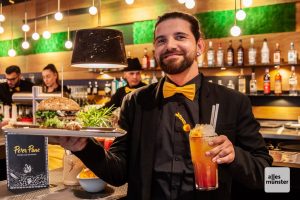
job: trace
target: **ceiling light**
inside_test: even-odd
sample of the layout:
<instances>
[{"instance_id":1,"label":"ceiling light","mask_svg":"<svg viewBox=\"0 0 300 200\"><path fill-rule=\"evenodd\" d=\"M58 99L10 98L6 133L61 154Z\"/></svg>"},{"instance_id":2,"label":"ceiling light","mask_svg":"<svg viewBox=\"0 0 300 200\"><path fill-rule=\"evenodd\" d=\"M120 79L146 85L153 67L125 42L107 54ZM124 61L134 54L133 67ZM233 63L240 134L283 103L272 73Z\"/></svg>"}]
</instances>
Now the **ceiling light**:
<instances>
[{"instance_id":1,"label":"ceiling light","mask_svg":"<svg viewBox=\"0 0 300 200\"><path fill-rule=\"evenodd\" d=\"M48 28L48 16L46 16L46 29L43 33L43 38L45 39L49 39L51 37L51 33L47 30Z\"/></svg>"},{"instance_id":2,"label":"ceiling light","mask_svg":"<svg viewBox=\"0 0 300 200\"><path fill-rule=\"evenodd\" d=\"M0 34L4 33L4 29L0 24Z\"/></svg>"},{"instance_id":3,"label":"ceiling light","mask_svg":"<svg viewBox=\"0 0 300 200\"><path fill-rule=\"evenodd\" d=\"M235 37L240 35L241 34L241 30L239 26L235 25L234 25L231 29L230 31L231 35Z\"/></svg>"},{"instance_id":4,"label":"ceiling light","mask_svg":"<svg viewBox=\"0 0 300 200\"><path fill-rule=\"evenodd\" d=\"M89 13L92 15L96 15L98 11L94 4L94 0L93 0L92 5L89 9Z\"/></svg>"},{"instance_id":5,"label":"ceiling light","mask_svg":"<svg viewBox=\"0 0 300 200\"><path fill-rule=\"evenodd\" d=\"M49 39L51 37L51 33L50 32L46 30L46 31L43 32L43 38L45 39Z\"/></svg>"},{"instance_id":6,"label":"ceiling light","mask_svg":"<svg viewBox=\"0 0 300 200\"><path fill-rule=\"evenodd\" d=\"M2 8L2 3L0 3L0 22L4 22L5 20L5 16L3 15Z\"/></svg>"},{"instance_id":7,"label":"ceiling light","mask_svg":"<svg viewBox=\"0 0 300 200\"><path fill-rule=\"evenodd\" d=\"M28 49L30 46L29 42L26 40L22 42L22 48L24 49Z\"/></svg>"},{"instance_id":8,"label":"ceiling light","mask_svg":"<svg viewBox=\"0 0 300 200\"><path fill-rule=\"evenodd\" d=\"M57 21L61 21L63 18L63 14L62 13L58 11L58 12L55 13L54 17Z\"/></svg>"},{"instance_id":9,"label":"ceiling light","mask_svg":"<svg viewBox=\"0 0 300 200\"><path fill-rule=\"evenodd\" d=\"M34 33L32 35L32 39L35 40L39 40L40 36L38 32L37 34L37 23L35 19L35 26Z\"/></svg>"},{"instance_id":10,"label":"ceiling light","mask_svg":"<svg viewBox=\"0 0 300 200\"><path fill-rule=\"evenodd\" d=\"M236 14L236 19L240 21L242 21L246 18L246 14L244 10L240 9Z\"/></svg>"},{"instance_id":11,"label":"ceiling light","mask_svg":"<svg viewBox=\"0 0 300 200\"><path fill-rule=\"evenodd\" d=\"M95 6L91 6L89 9L89 13L92 15L96 15L98 11L96 7Z\"/></svg>"},{"instance_id":12,"label":"ceiling light","mask_svg":"<svg viewBox=\"0 0 300 200\"><path fill-rule=\"evenodd\" d=\"M11 58L12 57L16 56L16 51L12 48L13 49L9 49L8 54Z\"/></svg>"},{"instance_id":13,"label":"ceiling light","mask_svg":"<svg viewBox=\"0 0 300 200\"><path fill-rule=\"evenodd\" d=\"M68 35L66 43L65 41L65 46L67 49L71 49L73 46L73 44L71 40L70 39L70 35L69 26L68 29L68 34L67 32Z\"/></svg>"},{"instance_id":14,"label":"ceiling light","mask_svg":"<svg viewBox=\"0 0 300 200\"><path fill-rule=\"evenodd\" d=\"M125 0L125 1L128 5L132 5L134 2L134 0Z\"/></svg>"},{"instance_id":15,"label":"ceiling light","mask_svg":"<svg viewBox=\"0 0 300 200\"><path fill-rule=\"evenodd\" d=\"M63 15L60 11L60 0L58 0L58 7L57 11L54 16L55 20L60 21L63 19Z\"/></svg>"},{"instance_id":16,"label":"ceiling light","mask_svg":"<svg viewBox=\"0 0 300 200\"><path fill-rule=\"evenodd\" d=\"M96 29L87 29L79 30L76 32L74 45L71 62L71 66L75 67L88 68L127 68L127 63L124 42L123 36L122 32L118 31L119 30L105 28L105 29L98 28Z\"/></svg>"},{"instance_id":17,"label":"ceiling light","mask_svg":"<svg viewBox=\"0 0 300 200\"><path fill-rule=\"evenodd\" d=\"M27 32L30 30L30 27L27 23L27 13L25 10L24 24L22 26L22 31Z\"/></svg>"},{"instance_id":18,"label":"ceiling light","mask_svg":"<svg viewBox=\"0 0 300 200\"><path fill-rule=\"evenodd\" d=\"M246 7L250 7L252 5L253 1L254 0L243 0L243 5Z\"/></svg>"},{"instance_id":19,"label":"ceiling light","mask_svg":"<svg viewBox=\"0 0 300 200\"><path fill-rule=\"evenodd\" d=\"M191 9L193 9L195 6L195 0L186 0L185 3L186 8Z\"/></svg>"}]
</instances>

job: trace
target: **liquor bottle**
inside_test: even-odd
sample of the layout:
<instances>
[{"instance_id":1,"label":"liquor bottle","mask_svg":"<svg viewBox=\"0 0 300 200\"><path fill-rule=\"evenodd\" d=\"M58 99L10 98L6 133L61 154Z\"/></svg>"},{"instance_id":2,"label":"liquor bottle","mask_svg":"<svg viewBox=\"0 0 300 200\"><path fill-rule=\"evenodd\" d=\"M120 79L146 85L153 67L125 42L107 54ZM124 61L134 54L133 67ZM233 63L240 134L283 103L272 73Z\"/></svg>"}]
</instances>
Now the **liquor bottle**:
<instances>
[{"instance_id":1,"label":"liquor bottle","mask_svg":"<svg viewBox=\"0 0 300 200\"><path fill-rule=\"evenodd\" d=\"M264 79L263 77L264 89L264 93L265 95L269 95L271 92L271 86L270 79L269 68L266 68L265 70Z\"/></svg>"},{"instance_id":2,"label":"liquor bottle","mask_svg":"<svg viewBox=\"0 0 300 200\"><path fill-rule=\"evenodd\" d=\"M111 83L111 95L114 95L115 94L117 89L118 89L118 80L114 77L113 81Z\"/></svg>"},{"instance_id":3,"label":"liquor bottle","mask_svg":"<svg viewBox=\"0 0 300 200\"><path fill-rule=\"evenodd\" d=\"M223 85L222 80L219 80L217 81L218 85Z\"/></svg>"},{"instance_id":4,"label":"liquor bottle","mask_svg":"<svg viewBox=\"0 0 300 200\"><path fill-rule=\"evenodd\" d=\"M253 95L257 95L257 82L255 76L255 72L252 72L251 76L250 85L250 94Z\"/></svg>"},{"instance_id":5,"label":"liquor bottle","mask_svg":"<svg viewBox=\"0 0 300 200\"><path fill-rule=\"evenodd\" d=\"M245 94L246 92L246 81L243 71L243 70L241 67L240 74L238 77L238 91Z\"/></svg>"},{"instance_id":6,"label":"liquor bottle","mask_svg":"<svg viewBox=\"0 0 300 200\"><path fill-rule=\"evenodd\" d=\"M277 68L277 72L275 76L274 92L274 93L276 96L280 96L282 93L282 77L279 70L280 69L279 65Z\"/></svg>"},{"instance_id":7,"label":"liquor bottle","mask_svg":"<svg viewBox=\"0 0 300 200\"><path fill-rule=\"evenodd\" d=\"M89 81L88 84L87 90L87 94L90 95L92 94L92 89L93 89L91 81Z\"/></svg>"},{"instance_id":8,"label":"liquor bottle","mask_svg":"<svg viewBox=\"0 0 300 200\"><path fill-rule=\"evenodd\" d=\"M261 63L264 64L268 64L270 63L269 54L269 50L267 42L267 41L266 37L263 42L263 45L261 51Z\"/></svg>"},{"instance_id":9,"label":"liquor bottle","mask_svg":"<svg viewBox=\"0 0 300 200\"><path fill-rule=\"evenodd\" d=\"M155 73L152 74L151 84L154 83L158 82L158 80Z\"/></svg>"},{"instance_id":10,"label":"liquor bottle","mask_svg":"<svg viewBox=\"0 0 300 200\"><path fill-rule=\"evenodd\" d=\"M150 66L150 59L148 55L148 51L147 48L144 48L144 55L142 59L142 68L144 69L148 69Z\"/></svg>"},{"instance_id":11,"label":"liquor bottle","mask_svg":"<svg viewBox=\"0 0 300 200\"><path fill-rule=\"evenodd\" d=\"M276 64L280 64L281 60L281 52L279 48L279 43L276 43L276 47L273 55L273 63Z\"/></svg>"},{"instance_id":12,"label":"liquor bottle","mask_svg":"<svg viewBox=\"0 0 300 200\"><path fill-rule=\"evenodd\" d=\"M107 81L106 81L105 85L104 90L106 96L111 96L111 90L112 92L111 87L111 83Z\"/></svg>"},{"instance_id":13,"label":"liquor bottle","mask_svg":"<svg viewBox=\"0 0 300 200\"><path fill-rule=\"evenodd\" d=\"M294 43L292 41L290 44L290 50L288 52L288 64L297 64L297 52L294 47Z\"/></svg>"},{"instance_id":14,"label":"liquor bottle","mask_svg":"<svg viewBox=\"0 0 300 200\"><path fill-rule=\"evenodd\" d=\"M219 46L217 52L217 66L219 67L223 67L224 65L224 51L223 51L221 43L219 43Z\"/></svg>"},{"instance_id":15,"label":"liquor bottle","mask_svg":"<svg viewBox=\"0 0 300 200\"><path fill-rule=\"evenodd\" d=\"M233 66L234 64L234 50L232 46L232 40L229 41L229 46L227 50L227 57L226 55L227 59L227 65L229 66Z\"/></svg>"},{"instance_id":16,"label":"liquor bottle","mask_svg":"<svg viewBox=\"0 0 300 200\"><path fill-rule=\"evenodd\" d=\"M127 58L131 58L131 52L129 50L127 53Z\"/></svg>"},{"instance_id":17,"label":"liquor bottle","mask_svg":"<svg viewBox=\"0 0 300 200\"><path fill-rule=\"evenodd\" d=\"M95 85L94 85L92 94L94 95L98 95L98 83L99 82L95 81Z\"/></svg>"},{"instance_id":18,"label":"liquor bottle","mask_svg":"<svg viewBox=\"0 0 300 200\"><path fill-rule=\"evenodd\" d=\"M242 41L240 38L239 42L239 46L237 50L237 65L239 66L243 66L244 64L244 49L242 45Z\"/></svg>"},{"instance_id":19,"label":"liquor bottle","mask_svg":"<svg viewBox=\"0 0 300 200\"><path fill-rule=\"evenodd\" d=\"M250 38L250 45L249 49L248 54L249 65L256 65L256 52L257 52L255 47L254 46L254 38Z\"/></svg>"},{"instance_id":20,"label":"liquor bottle","mask_svg":"<svg viewBox=\"0 0 300 200\"><path fill-rule=\"evenodd\" d=\"M213 67L214 65L214 50L212 45L212 41L209 41L209 47L207 53L207 57L208 67Z\"/></svg>"},{"instance_id":21,"label":"liquor bottle","mask_svg":"<svg viewBox=\"0 0 300 200\"><path fill-rule=\"evenodd\" d=\"M232 80L229 80L228 85L227 83L227 88L229 88L235 90L235 85L234 85Z\"/></svg>"},{"instance_id":22,"label":"liquor bottle","mask_svg":"<svg viewBox=\"0 0 300 200\"><path fill-rule=\"evenodd\" d=\"M153 69L157 66L157 64L155 58L155 52L156 51L152 50L152 55L150 59L150 68Z\"/></svg>"},{"instance_id":23,"label":"liquor bottle","mask_svg":"<svg viewBox=\"0 0 300 200\"><path fill-rule=\"evenodd\" d=\"M295 72L295 68L293 65L291 68L291 74L289 78L289 95L292 96L297 96L297 77Z\"/></svg>"}]
</instances>

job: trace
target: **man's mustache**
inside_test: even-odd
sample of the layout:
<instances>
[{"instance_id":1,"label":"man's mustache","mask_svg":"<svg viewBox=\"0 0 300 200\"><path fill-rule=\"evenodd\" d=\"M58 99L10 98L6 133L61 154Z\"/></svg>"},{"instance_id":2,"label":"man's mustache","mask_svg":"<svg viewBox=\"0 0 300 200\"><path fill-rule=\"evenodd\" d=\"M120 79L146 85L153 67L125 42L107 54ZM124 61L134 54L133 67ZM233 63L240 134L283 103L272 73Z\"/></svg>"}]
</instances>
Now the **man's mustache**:
<instances>
[{"instance_id":1,"label":"man's mustache","mask_svg":"<svg viewBox=\"0 0 300 200\"><path fill-rule=\"evenodd\" d=\"M163 59L169 56L174 55L183 55L183 52L179 51L167 51L163 53L160 57L162 59Z\"/></svg>"}]
</instances>

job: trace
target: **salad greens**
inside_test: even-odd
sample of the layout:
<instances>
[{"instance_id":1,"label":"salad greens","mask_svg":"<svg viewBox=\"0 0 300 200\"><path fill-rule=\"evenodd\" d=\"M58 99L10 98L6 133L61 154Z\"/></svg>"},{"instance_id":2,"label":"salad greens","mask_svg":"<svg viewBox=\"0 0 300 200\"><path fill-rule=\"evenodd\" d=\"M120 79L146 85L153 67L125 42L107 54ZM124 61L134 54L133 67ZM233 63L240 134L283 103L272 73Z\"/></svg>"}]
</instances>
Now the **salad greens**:
<instances>
[{"instance_id":1,"label":"salad greens","mask_svg":"<svg viewBox=\"0 0 300 200\"><path fill-rule=\"evenodd\" d=\"M85 127L112 127L112 125L111 120L113 107L105 108L90 107L87 109L79 111L76 115L77 116L77 120Z\"/></svg>"}]
</instances>

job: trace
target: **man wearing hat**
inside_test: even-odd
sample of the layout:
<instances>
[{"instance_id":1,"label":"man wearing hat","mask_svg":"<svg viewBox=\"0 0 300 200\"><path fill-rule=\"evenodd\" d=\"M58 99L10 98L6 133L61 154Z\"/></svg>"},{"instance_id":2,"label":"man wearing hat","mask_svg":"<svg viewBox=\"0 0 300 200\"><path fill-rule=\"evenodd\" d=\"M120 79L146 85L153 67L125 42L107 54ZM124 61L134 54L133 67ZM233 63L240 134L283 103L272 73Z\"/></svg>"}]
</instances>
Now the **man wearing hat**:
<instances>
[{"instance_id":1,"label":"man wearing hat","mask_svg":"<svg viewBox=\"0 0 300 200\"><path fill-rule=\"evenodd\" d=\"M127 85L124 87L119 88L113 96L112 96L110 101L106 103L104 107L110 107L112 106L116 108L121 107L122 101L123 99L126 95L127 94L133 91L138 88L146 85L145 83L141 82L141 73L142 67L138 59L138 58L129 58L127 59L128 67L124 69L124 77L127 82Z\"/></svg>"}]
</instances>

